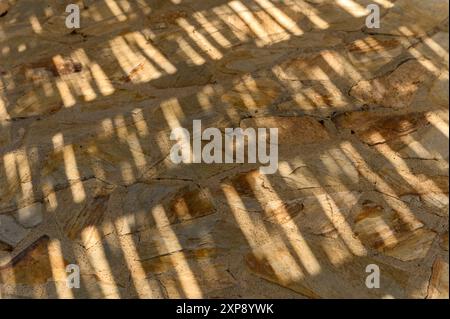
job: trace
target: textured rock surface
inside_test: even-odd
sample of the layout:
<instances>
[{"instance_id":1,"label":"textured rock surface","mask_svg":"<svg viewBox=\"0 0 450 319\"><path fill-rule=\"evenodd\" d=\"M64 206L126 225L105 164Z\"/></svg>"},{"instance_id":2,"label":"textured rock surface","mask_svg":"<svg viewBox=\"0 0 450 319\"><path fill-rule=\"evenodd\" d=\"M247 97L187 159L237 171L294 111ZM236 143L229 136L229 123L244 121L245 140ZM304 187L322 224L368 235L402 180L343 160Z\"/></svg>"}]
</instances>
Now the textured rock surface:
<instances>
[{"instance_id":1,"label":"textured rock surface","mask_svg":"<svg viewBox=\"0 0 450 319\"><path fill-rule=\"evenodd\" d=\"M432 298L447 299L449 298L448 288L449 282L449 267L448 262L443 261L439 256L433 265L433 271L432 276L428 293L428 298Z\"/></svg>"},{"instance_id":2,"label":"textured rock surface","mask_svg":"<svg viewBox=\"0 0 450 319\"><path fill-rule=\"evenodd\" d=\"M0 298L448 298L448 116L448 0L381 0L381 29L365 28L368 0L281 0L85 1L81 4L81 29L71 30L65 28L65 1L0 0ZM202 120L202 128L278 128L279 170L273 175L261 175L258 164L175 164L170 161L171 129L181 126L192 132L194 120ZM381 288L366 288L367 266L374 264L380 268ZM80 267L81 288L68 289L68 264Z\"/></svg>"},{"instance_id":3,"label":"textured rock surface","mask_svg":"<svg viewBox=\"0 0 450 319\"><path fill-rule=\"evenodd\" d=\"M1 0L0 3L0 16L6 15L6 14L8 11L10 7L10 5L8 1L9 0Z\"/></svg>"},{"instance_id":4,"label":"textured rock surface","mask_svg":"<svg viewBox=\"0 0 450 319\"><path fill-rule=\"evenodd\" d=\"M19 223L23 226L27 228L32 228L38 226L43 220L43 208L41 203L37 203L27 207L22 208L16 211L15 216L14 216Z\"/></svg>"},{"instance_id":5,"label":"textured rock surface","mask_svg":"<svg viewBox=\"0 0 450 319\"><path fill-rule=\"evenodd\" d=\"M19 225L11 216L4 215L0 215L0 241L7 245L15 246L26 236L27 232L24 228Z\"/></svg>"}]
</instances>

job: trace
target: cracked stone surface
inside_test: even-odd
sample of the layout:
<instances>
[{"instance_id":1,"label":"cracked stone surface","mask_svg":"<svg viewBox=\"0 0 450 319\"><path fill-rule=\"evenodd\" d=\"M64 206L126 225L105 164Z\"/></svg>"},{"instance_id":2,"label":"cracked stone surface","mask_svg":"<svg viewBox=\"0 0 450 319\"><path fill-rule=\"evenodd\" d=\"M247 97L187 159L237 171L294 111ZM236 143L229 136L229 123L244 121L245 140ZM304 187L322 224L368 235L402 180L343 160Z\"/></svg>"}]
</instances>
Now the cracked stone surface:
<instances>
[{"instance_id":1,"label":"cracked stone surface","mask_svg":"<svg viewBox=\"0 0 450 319\"><path fill-rule=\"evenodd\" d=\"M0 0L0 298L448 298L448 203L448 97L448 0L380 0L381 29L369 29L364 25L370 1L305 0L181 0L104 1ZM170 161L171 129L181 126L192 132L194 120L202 120L202 128L279 128L279 170L273 175L261 175L258 163L175 164ZM81 29L71 30L65 27L65 6L71 2L81 5ZM373 264L380 267L381 288L366 288L366 266ZM74 264L80 268L81 288L68 289L66 266Z\"/></svg>"}]
</instances>

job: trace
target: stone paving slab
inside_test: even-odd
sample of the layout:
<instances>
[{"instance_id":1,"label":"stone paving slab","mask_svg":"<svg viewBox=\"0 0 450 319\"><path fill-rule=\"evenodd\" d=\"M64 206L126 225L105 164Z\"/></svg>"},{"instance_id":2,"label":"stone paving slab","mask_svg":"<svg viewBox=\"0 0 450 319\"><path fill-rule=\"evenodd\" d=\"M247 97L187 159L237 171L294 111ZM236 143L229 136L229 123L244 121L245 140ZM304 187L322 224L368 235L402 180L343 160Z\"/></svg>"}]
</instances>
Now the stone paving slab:
<instances>
[{"instance_id":1,"label":"stone paving slab","mask_svg":"<svg viewBox=\"0 0 450 319\"><path fill-rule=\"evenodd\" d=\"M448 298L448 0L313 0L207 0L142 0L68 1L0 0L0 298ZM180 125L193 134L193 120L202 120L202 128L278 129L279 168L275 174L263 175L257 163L174 164L170 159L172 129ZM74 2L81 7L81 28L72 30L65 26L67 4ZM374 30L366 27L367 5L374 2L380 5L381 27ZM377 265L381 273L381 287L370 290L366 285L368 265ZM80 267L80 289L68 288L68 265Z\"/></svg>"}]
</instances>

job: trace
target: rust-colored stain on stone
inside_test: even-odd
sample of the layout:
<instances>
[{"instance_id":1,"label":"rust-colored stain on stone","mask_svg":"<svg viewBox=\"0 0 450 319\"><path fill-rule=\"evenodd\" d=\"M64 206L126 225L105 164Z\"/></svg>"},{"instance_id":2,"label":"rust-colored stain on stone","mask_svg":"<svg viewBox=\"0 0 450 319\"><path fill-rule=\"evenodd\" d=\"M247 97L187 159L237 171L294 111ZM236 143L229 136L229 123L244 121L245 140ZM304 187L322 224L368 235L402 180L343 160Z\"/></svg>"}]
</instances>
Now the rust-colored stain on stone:
<instances>
[{"instance_id":1,"label":"rust-colored stain on stone","mask_svg":"<svg viewBox=\"0 0 450 319\"><path fill-rule=\"evenodd\" d=\"M53 278L53 272L52 267L55 266L51 264L49 254L50 254L48 245L50 240L49 236L43 236L36 241L12 259L10 263L4 266L0 267L0 284L17 285L21 284L26 285L37 285L44 284Z\"/></svg>"}]
</instances>

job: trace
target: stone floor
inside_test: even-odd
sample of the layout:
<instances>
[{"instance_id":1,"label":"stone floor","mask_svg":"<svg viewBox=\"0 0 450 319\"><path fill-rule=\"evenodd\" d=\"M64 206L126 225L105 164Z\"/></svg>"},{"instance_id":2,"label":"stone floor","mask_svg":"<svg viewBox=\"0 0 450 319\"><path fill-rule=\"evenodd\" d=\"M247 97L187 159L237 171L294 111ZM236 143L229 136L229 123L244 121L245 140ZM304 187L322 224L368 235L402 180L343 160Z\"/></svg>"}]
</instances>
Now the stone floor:
<instances>
[{"instance_id":1,"label":"stone floor","mask_svg":"<svg viewBox=\"0 0 450 319\"><path fill-rule=\"evenodd\" d=\"M448 298L449 273L448 232L448 66L448 0L69 0L0 0L0 298L419 298ZM173 164L169 158L171 129L177 126L190 127L196 118L206 127L277 127L279 131L279 171L273 175L261 175L257 164ZM65 27L66 5L75 1L82 6L81 29L71 31ZM381 29L366 29L367 4L376 3L381 7ZM380 268L380 289L366 288L366 266L374 264ZM66 265L80 266L81 288L68 289Z\"/></svg>"}]
</instances>

